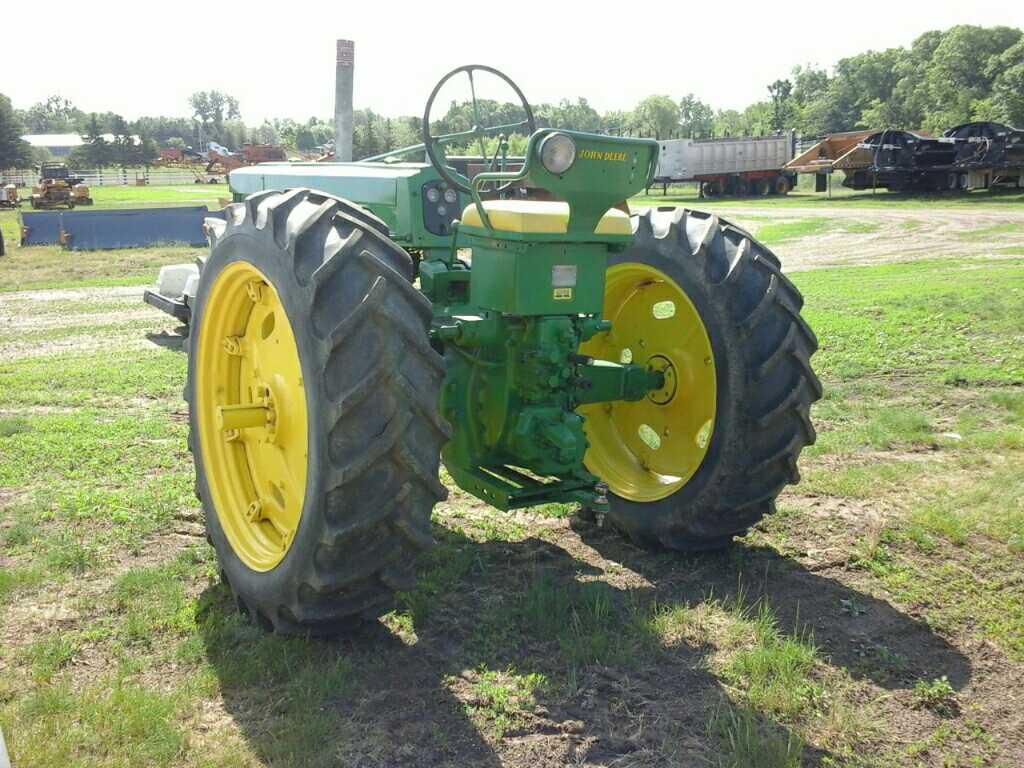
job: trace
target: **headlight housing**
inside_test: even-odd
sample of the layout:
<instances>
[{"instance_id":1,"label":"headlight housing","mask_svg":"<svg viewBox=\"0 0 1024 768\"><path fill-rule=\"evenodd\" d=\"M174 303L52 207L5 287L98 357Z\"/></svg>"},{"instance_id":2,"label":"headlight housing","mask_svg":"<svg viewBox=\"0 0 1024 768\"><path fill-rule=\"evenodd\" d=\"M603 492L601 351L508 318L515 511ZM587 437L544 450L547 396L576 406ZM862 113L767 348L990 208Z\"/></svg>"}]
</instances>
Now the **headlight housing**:
<instances>
[{"instance_id":1,"label":"headlight housing","mask_svg":"<svg viewBox=\"0 0 1024 768\"><path fill-rule=\"evenodd\" d=\"M556 132L548 135L541 142L539 149L540 160L546 170L555 175L564 174L573 164L576 158L576 146L574 140L568 135Z\"/></svg>"}]
</instances>

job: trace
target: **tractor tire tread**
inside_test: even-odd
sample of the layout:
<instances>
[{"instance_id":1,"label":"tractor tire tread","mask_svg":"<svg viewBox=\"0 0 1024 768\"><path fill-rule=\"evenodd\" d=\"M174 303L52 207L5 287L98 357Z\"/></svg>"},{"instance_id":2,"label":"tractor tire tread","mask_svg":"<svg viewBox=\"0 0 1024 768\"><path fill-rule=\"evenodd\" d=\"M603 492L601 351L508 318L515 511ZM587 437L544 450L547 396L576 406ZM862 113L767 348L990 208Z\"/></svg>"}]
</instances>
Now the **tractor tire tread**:
<instances>
[{"instance_id":1,"label":"tractor tire tread","mask_svg":"<svg viewBox=\"0 0 1024 768\"><path fill-rule=\"evenodd\" d=\"M792 282L782 274L778 258L743 230L714 215L696 211L666 212L653 210L634 216L634 245L618 259L677 267L707 295L705 301L714 307L714 337L728 338L729 402L721 402L712 440L720 443L709 452L694 479L673 495L651 503L629 502L611 493L608 519L629 538L639 544L687 552L721 548L775 510L775 498L787 484L798 482L797 459L803 449L817 438L810 418L810 406L822 396L822 387L809 362L819 342L799 313L804 300ZM718 434L718 425L727 422L726 434Z\"/></svg>"},{"instance_id":2,"label":"tractor tire tread","mask_svg":"<svg viewBox=\"0 0 1024 768\"><path fill-rule=\"evenodd\" d=\"M394 606L393 591L412 588L415 556L431 545L430 518L433 505L448 494L438 478L440 449L452 431L436 409L444 368L439 354L427 342L430 302L410 284L411 258L389 238L382 220L350 202L305 188L285 192L263 191L229 208L226 229L213 232L215 245L238 233L260 239L290 263L294 283L287 289L300 298L306 331L310 335L322 413L310 411L309 420L324 420L320 478L308 484L301 525L315 528L311 556L293 566L297 576L275 591L242 590L238 577L227 582L240 603L257 622L283 634L333 635L351 626L356 619L377 617ZM348 385L338 385L338 372L366 371ZM223 568L226 537L213 534ZM207 505L207 521L216 511Z\"/></svg>"}]
</instances>

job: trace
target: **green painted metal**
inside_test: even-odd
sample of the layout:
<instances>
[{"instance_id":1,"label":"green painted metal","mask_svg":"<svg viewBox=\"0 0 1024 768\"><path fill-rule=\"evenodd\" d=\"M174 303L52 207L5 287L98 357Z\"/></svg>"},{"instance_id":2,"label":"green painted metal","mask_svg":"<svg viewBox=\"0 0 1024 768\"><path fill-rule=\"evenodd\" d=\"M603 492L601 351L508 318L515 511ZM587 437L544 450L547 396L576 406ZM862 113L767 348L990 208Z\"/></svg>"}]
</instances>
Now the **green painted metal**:
<instances>
[{"instance_id":1,"label":"green painted metal","mask_svg":"<svg viewBox=\"0 0 1024 768\"><path fill-rule=\"evenodd\" d=\"M516 173L483 173L474 178L472 187L483 227L458 226L451 252L424 260L420 267L421 288L434 305L433 337L446 355L447 374L441 400L442 413L456 428L442 455L446 468L460 486L497 507L507 509L547 502L575 502L599 507L603 502L597 479L582 466L587 443L577 406L585 403L640 399L663 385L663 374L637 366L590 360L578 355L579 344L611 327L601 316L608 253L627 246L630 236L594 234L598 223L609 208L643 188L657 164L657 143L566 132L576 143L577 160L561 175L550 174L537 159L541 142L554 132L547 128L532 135L523 167ZM570 218L564 235L493 230L478 189L486 183L504 184L525 179L569 203ZM472 269L455 260L456 244L472 249Z\"/></svg>"},{"instance_id":2,"label":"green painted metal","mask_svg":"<svg viewBox=\"0 0 1024 768\"><path fill-rule=\"evenodd\" d=\"M424 219L426 201L422 198L424 185L440 181L440 176L429 163L380 163L376 162L340 163L311 163L266 163L233 170L228 177L232 192L238 198L269 189L280 190L303 187L319 190L356 202L368 208L388 225L393 239L404 247L413 249L436 248L450 248L450 234L436 234L427 230ZM451 219L457 218L461 212L460 202L451 207Z\"/></svg>"},{"instance_id":3,"label":"green painted metal","mask_svg":"<svg viewBox=\"0 0 1024 768\"><path fill-rule=\"evenodd\" d=\"M577 354L581 343L612 327L601 316L608 254L629 244L631 235L594 233L607 210L647 186L657 164L658 142L563 131L576 145L575 162L561 174L550 173L539 160L541 145L555 130L541 129L532 134L520 170L481 172L468 184L483 227L451 223L443 235L428 231L429 208L425 185L440 184L441 175L430 164L403 162L265 164L233 171L229 181L238 196L273 188L312 187L365 205L388 224L395 241L412 252L418 263L420 289L433 303L432 342L444 354L447 370L439 407L455 431L442 456L451 477L464 489L499 508L507 509L549 502L576 502L598 507L604 503L597 479L582 463L588 446L577 407L585 403L641 399L664 384L663 374L637 365L591 360ZM492 228L480 190L524 181L569 204L569 219L565 233L504 232ZM504 132L517 126L499 126L434 137L435 146ZM490 168L507 168L507 142L501 138ZM424 150L423 145L380 156L380 160ZM471 248L471 262L460 261L459 250ZM451 218L459 217L464 197L459 197Z\"/></svg>"},{"instance_id":4,"label":"green painted metal","mask_svg":"<svg viewBox=\"0 0 1024 768\"><path fill-rule=\"evenodd\" d=\"M566 201L571 209L567 233L537 235L521 233L500 233L501 239L525 239L536 242L541 241L581 242L592 241L608 243L629 242L630 236L595 235L596 227L603 215L613 206L624 201L650 184L657 166L659 144L652 140L615 137L549 128L536 131L530 138L523 167L518 172L489 172L478 174L472 181L473 198L487 234L493 233L480 193L484 184L514 182L528 179L535 185L548 191L557 199ZM555 175L539 161L539 151L544 139L556 133L571 137L576 145L576 161L563 173ZM486 234L474 227L472 234Z\"/></svg>"},{"instance_id":5,"label":"green painted metal","mask_svg":"<svg viewBox=\"0 0 1024 768\"><path fill-rule=\"evenodd\" d=\"M604 266L608 248L599 243L562 244L554 247L550 244L495 238L472 238L473 265L470 288L474 303L484 308L517 315L537 315L598 314L602 309L604 290Z\"/></svg>"}]
</instances>

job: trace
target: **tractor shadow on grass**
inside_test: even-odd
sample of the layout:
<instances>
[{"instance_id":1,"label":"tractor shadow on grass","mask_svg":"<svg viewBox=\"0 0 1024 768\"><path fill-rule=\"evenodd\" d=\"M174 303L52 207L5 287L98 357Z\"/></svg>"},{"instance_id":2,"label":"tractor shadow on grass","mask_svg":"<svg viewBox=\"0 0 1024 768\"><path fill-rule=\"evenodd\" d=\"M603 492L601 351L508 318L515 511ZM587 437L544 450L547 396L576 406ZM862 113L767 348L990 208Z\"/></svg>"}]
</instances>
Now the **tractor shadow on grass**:
<instances>
[{"instance_id":1,"label":"tractor shadow on grass","mask_svg":"<svg viewBox=\"0 0 1024 768\"><path fill-rule=\"evenodd\" d=\"M379 622L366 623L333 640L292 639L267 634L240 615L227 588L219 583L209 586L199 599L198 622L205 653L217 676L222 704L261 763L276 768L335 768L340 765L367 768L438 766L496 768L502 763L466 713L463 705L445 685L445 676L451 669L444 648L408 639Z\"/></svg>"},{"instance_id":2,"label":"tractor shadow on grass","mask_svg":"<svg viewBox=\"0 0 1024 768\"><path fill-rule=\"evenodd\" d=\"M163 331L146 333L146 339L158 347L178 352L185 352L184 345L187 339L188 333L188 327L183 325L174 329L173 332Z\"/></svg>"},{"instance_id":3,"label":"tractor shadow on grass","mask_svg":"<svg viewBox=\"0 0 1024 768\"><path fill-rule=\"evenodd\" d=\"M438 546L420 560L417 590L401 596L402 609L382 622L363 625L332 641L286 639L264 634L239 616L224 586L210 586L200 599L199 623L206 654L218 677L223 703L252 750L270 766L558 766L570 764L679 765L714 764L720 755L723 721L731 737L750 740L753 751L798 749L803 766L819 766L833 755L813 746L804 746L770 713L747 710L708 668L715 648L685 636L666 644L650 623L651 610L694 609L712 599L740 614L756 615L761 605L770 607L782 638L812 639L826 662L887 689L909 688L915 679L947 676L954 688L962 688L972 676L969 661L925 625L887 603L811 571L769 549L740 542L727 552L687 557L638 549L608 530L577 521L578 538L564 526L546 530L543 538L480 541L450 527L434 524Z\"/></svg>"},{"instance_id":4,"label":"tractor shadow on grass","mask_svg":"<svg viewBox=\"0 0 1024 768\"><path fill-rule=\"evenodd\" d=\"M742 605L752 614L763 604L774 614L783 633L794 638L808 637L831 665L843 668L855 678L866 679L887 690L912 688L918 679L933 679L945 675L957 691L968 685L973 671L968 657L932 630L925 621L906 614L891 604L808 568L770 548L738 540L727 550L686 557L668 552L649 552L633 545L615 532L575 518L572 525L586 543L607 559L631 569L656 585L657 598L691 606L711 597L727 604Z\"/></svg>"}]
</instances>

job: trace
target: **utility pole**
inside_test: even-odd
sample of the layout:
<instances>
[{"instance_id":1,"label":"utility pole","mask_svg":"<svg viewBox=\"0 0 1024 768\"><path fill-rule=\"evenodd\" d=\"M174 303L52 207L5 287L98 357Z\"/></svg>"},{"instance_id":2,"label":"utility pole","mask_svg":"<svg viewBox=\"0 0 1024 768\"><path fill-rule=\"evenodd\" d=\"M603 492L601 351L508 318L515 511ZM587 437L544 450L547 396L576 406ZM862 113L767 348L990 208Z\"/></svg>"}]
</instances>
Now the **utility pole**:
<instances>
[{"instance_id":1,"label":"utility pole","mask_svg":"<svg viewBox=\"0 0 1024 768\"><path fill-rule=\"evenodd\" d=\"M354 42L350 40L337 39L335 111L335 162L351 162L353 141L353 83L354 61Z\"/></svg>"}]
</instances>

